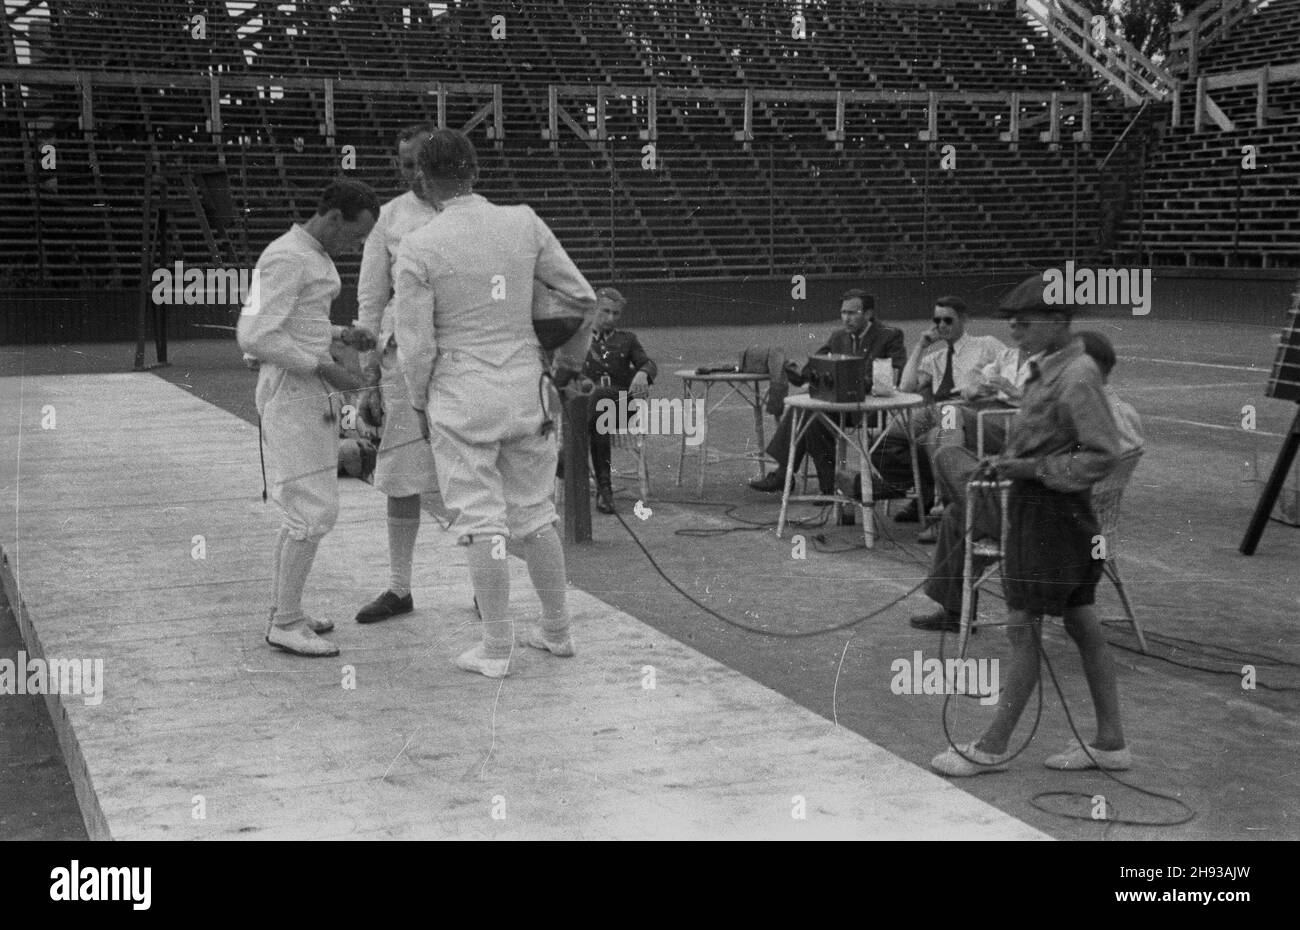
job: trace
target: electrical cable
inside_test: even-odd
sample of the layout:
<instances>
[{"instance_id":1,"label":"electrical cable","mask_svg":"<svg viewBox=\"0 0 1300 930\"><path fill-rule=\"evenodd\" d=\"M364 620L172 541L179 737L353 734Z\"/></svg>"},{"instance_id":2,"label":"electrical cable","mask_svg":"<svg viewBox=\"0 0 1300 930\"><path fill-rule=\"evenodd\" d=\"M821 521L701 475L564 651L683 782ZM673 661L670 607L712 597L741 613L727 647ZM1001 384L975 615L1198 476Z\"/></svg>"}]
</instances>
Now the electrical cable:
<instances>
[{"instance_id":1,"label":"electrical cable","mask_svg":"<svg viewBox=\"0 0 1300 930\"><path fill-rule=\"evenodd\" d=\"M729 626L758 635L781 639L800 639L829 634L856 626L885 612L912 595L924 585L924 579L907 591L870 613L829 627L810 631L782 632L763 630L731 619L702 603L686 591L668 576L651 553L624 519L621 513L615 512L615 516L659 576L685 599L707 614Z\"/></svg>"}]
</instances>

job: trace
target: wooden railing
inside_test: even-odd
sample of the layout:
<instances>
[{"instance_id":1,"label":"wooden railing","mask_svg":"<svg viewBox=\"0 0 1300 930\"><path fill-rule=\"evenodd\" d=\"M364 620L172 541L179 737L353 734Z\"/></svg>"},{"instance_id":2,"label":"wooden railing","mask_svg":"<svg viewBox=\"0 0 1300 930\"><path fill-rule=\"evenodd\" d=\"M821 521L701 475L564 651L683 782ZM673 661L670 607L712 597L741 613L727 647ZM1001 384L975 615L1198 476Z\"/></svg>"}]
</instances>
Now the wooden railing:
<instances>
[{"instance_id":1,"label":"wooden railing","mask_svg":"<svg viewBox=\"0 0 1300 930\"><path fill-rule=\"evenodd\" d=\"M1210 44L1222 40L1233 26L1255 11L1261 0L1205 0L1171 27L1170 53L1168 62L1170 70L1193 79L1197 77L1199 52Z\"/></svg>"},{"instance_id":2,"label":"wooden railing","mask_svg":"<svg viewBox=\"0 0 1300 930\"><path fill-rule=\"evenodd\" d=\"M1136 106L1148 100L1163 101L1175 91L1177 81L1169 71L1149 58L1109 27L1104 18L1096 16L1073 0L1017 0L1017 8L1041 24L1053 39L1087 65L1122 94L1127 104Z\"/></svg>"}]
</instances>

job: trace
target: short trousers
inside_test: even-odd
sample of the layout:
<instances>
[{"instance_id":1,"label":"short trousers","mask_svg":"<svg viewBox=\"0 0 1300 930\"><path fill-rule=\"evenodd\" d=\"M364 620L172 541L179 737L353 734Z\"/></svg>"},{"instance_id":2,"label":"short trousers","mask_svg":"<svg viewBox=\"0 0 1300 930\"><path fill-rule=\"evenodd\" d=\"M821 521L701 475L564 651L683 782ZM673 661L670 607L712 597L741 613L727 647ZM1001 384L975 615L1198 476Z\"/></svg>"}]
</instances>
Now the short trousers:
<instances>
[{"instance_id":1,"label":"short trousers","mask_svg":"<svg viewBox=\"0 0 1300 930\"><path fill-rule=\"evenodd\" d=\"M1087 606L1094 602L1096 586L1102 574L1105 560L1092 558L1099 550L1100 525L1092 510L1090 492L1061 492L1052 490L1037 481L1016 481L1012 484L1008 508L1008 536L1004 562L1004 581L1009 609L1060 617L1067 608Z\"/></svg>"},{"instance_id":2,"label":"short trousers","mask_svg":"<svg viewBox=\"0 0 1300 930\"><path fill-rule=\"evenodd\" d=\"M520 538L556 523L554 492L558 448L555 432L543 437L539 432L543 421L538 384L542 369L538 358L521 353L504 366L493 366L462 353L450 352L438 358L429 394L430 429L437 476L445 507L459 512L451 527L462 539L501 536Z\"/></svg>"},{"instance_id":3,"label":"short trousers","mask_svg":"<svg viewBox=\"0 0 1300 930\"><path fill-rule=\"evenodd\" d=\"M260 369L256 398L259 413L269 495L282 512L283 525L293 539L319 538L331 530L337 519L339 504L337 469L339 451L338 422L329 387L317 376L296 374L265 362Z\"/></svg>"},{"instance_id":4,"label":"short trousers","mask_svg":"<svg viewBox=\"0 0 1300 930\"><path fill-rule=\"evenodd\" d=\"M407 386L398 363L395 347L390 346L383 354L381 365L381 391L384 407L384 423L374 476L374 486L389 497L399 498L438 492L433 455L429 442L423 439L417 413L410 404Z\"/></svg>"}]
</instances>

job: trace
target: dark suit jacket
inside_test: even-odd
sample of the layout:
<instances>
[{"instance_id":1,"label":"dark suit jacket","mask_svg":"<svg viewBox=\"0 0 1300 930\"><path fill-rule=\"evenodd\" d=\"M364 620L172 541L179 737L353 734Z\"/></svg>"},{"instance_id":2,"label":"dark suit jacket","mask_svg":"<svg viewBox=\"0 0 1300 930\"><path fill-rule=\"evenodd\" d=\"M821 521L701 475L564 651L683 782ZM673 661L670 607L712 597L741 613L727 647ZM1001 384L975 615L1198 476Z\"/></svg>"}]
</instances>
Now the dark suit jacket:
<instances>
[{"instance_id":1,"label":"dark suit jacket","mask_svg":"<svg viewBox=\"0 0 1300 930\"><path fill-rule=\"evenodd\" d=\"M869 360L890 358L897 376L906 365L906 354L903 331L875 321L861 338L861 343L855 352L852 344L853 338L847 330L841 329L835 331L826 343L815 354L826 354L831 353L863 356ZM802 379L807 380L808 368L806 364L801 373Z\"/></svg>"}]
</instances>

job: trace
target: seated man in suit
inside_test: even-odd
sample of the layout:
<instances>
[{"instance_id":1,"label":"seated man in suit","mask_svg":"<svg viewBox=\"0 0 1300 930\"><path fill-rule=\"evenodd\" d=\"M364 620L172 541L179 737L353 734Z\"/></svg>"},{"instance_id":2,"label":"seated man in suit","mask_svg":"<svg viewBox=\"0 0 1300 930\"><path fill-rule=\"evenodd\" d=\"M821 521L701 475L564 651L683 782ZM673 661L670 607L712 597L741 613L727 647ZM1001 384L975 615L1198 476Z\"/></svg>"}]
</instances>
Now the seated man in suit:
<instances>
[{"instance_id":1,"label":"seated man in suit","mask_svg":"<svg viewBox=\"0 0 1300 930\"><path fill-rule=\"evenodd\" d=\"M597 490L596 509L603 514L615 514L611 475L611 438L598 429L600 400L607 399L617 402L620 392L627 392L629 397L645 397L657 374L657 365L648 356L635 333L614 328L626 306L626 298L614 287L603 287L597 290L597 307L591 344L582 376L592 385L592 395L589 401L589 445Z\"/></svg>"},{"instance_id":2,"label":"seated man in suit","mask_svg":"<svg viewBox=\"0 0 1300 930\"><path fill-rule=\"evenodd\" d=\"M929 404L912 415L913 435L923 440L930 431L941 424L941 409L946 403L958 408L963 402L963 392L980 381L984 367L997 361L1006 346L996 337L971 335L965 331L971 313L963 300L945 295L934 302L933 327L924 332L907 361L899 385L901 391L921 393ZM882 471L902 470L910 459L906 437L892 428L881 447ZM930 478L931 470L926 448L921 444L922 499L928 502L933 494ZM919 521L919 512L914 501L895 517L901 522Z\"/></svg>"},{"instance_id":3,"label":"seated man in suit","mask_svg":"<svg viewBox=\"0 0 1300 930\"><path fill-rule=\"evenodd\" d=\"M906 362L903 331L876 322L874 297L860 289L851 289L841 297L840 317L845 327L834 332L826 343L815 354L833 353L865 357L869 361L887 358L891 360L896 373L902 370ZM811 425L795 449L794 469L799 469L805 452L812 456L822 494L834 493L836 440L833 434L821 422ZM785 471L789 452L792 418L785 417L765 451L777 462L777 468L763 478L750 482L750 487L765 492L781 491L785 485ZM807 369L795 370L792 365L787 368L787 375L791 383L797 386L805 383Z\"/></svg>"}]
</instances>

